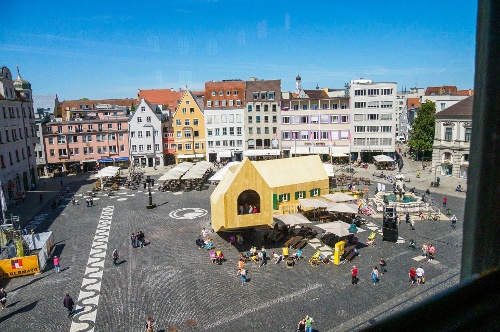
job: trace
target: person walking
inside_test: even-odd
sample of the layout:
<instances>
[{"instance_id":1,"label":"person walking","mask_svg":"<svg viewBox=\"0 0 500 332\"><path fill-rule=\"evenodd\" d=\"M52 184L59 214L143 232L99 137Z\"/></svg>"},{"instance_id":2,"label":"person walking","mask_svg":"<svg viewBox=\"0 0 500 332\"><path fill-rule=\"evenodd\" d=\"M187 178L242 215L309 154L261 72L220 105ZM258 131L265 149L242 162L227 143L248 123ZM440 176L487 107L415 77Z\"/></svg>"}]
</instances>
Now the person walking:
<instances>
[{"instance_id":1,"label":"person walking","mask_svg":"<svg viewBox=\"0 0 500 332\"><path fill-rule=\"evenodd\" d=\"M263 264L263 255L261 250L260 253L259 251L257 255L258 259L258 264L260 268Z\"/></svg>"},{"instance_id":2,"label":"person walking","mask_svg":"<svg viewBox=\"0 0 500 332\"><path fill-rule=\"evenodd\" d=\"M446 208L447 202L447 197L445 197L447 196L443 197L443 207Z\"/></svg>"},{"instance_id":3,"label":"person walking","mask_svg":"<svg viewBox=\"0 0 500 332\"><path fill-rule=\"evenodd\" d=\"M74 306L75 304L69 293L66 293L66 295L63 301L63 304L65 308L66 308L68 313L68 317L72 315L74 312Z\"/></svg>"},{"instance_id":4,"label":"person walking","mask_svg":"<svg viewBox=\"0 0 500 332\"><path fill-rule=\"evenodd\" d=\"M413 219L410 219L410 230L415 230L415 223Z\"/></svg>"},{"instance_id":5,"label":"person walking","mask_svg":"<svg viewBox=\"0 0 500 332\"><path fill-rule=\"evenodd\" d=\"M371 273L372 277L373 283L375 286L377 282L378 282L379 278L378 279L379 273L377 265L376 267L375 265L372 271L372 275Z\"/></svg>"},{"instance_id":6,"label":"person walking","mask_svg":"<svg viewBox=\"0 0 500 332\"><path fill-rule=\"evenodd\" d=\"M114 249L113 253L112 254L113 262L116 267L117 265L117 261L119 257L119 255L117 249Z\"/></svg>"},{"instance_id":7,"label":"person walking","mask_svg":"<svg viewBox=\"0 0 500 332\"><path fill-rule=\"evenodd\" d=\"M301 318L301 319L298 324L297 326L297 330L295 331L300 332L305 332L305 318Z\"/></svg>"},{"instance_id":8,"label":"person walking","mask_svg":"<svg viewBox=\"0 0 500 332\"><path fill-rule=\"evenodd\" d=\"M267 252L265 248L266 247L262 247L261 251L263 258L263 265L266 265L267 267Z\"/></svg>"},{"instance_id":9,"label":"person walking","mask_svg":"<svg viewBox=\"0 0 500 332\"><path fill-rule=\"evenodd\" d=\"M244 269L243 268L240 272L242 283L243 286L246 282L246 270Z\"/></svg>"},{"instance_id":10,"label":"person walking","mask_svg":"<svg viewBox=\"0 0 500 332\"><path fill-rule=\"evenodd\" d=\"M386 272L385 268L386 264L385 260L381 257L379 262L380 268L380 272L383 276L385 271Z\"/></svg>"},{"instance_id":11,"label":"person walking","mask_svg":"<svg viewBox=\"0 0 500 332\"><path fill-rule=\"evenodd\" d=\"M153 321L152 316L148 316L146 324L146 332L153 332L153 327L154 329L155 323Z\"/></svg>"},{"instance_id":12,"label":"person walking","mask_svg":"<svg viewBox=\"0 0 500 332\"><path fill-rule=\"evenodd\" d=\"M356 285L358 281L357 277L358 269L357 270L356 266L353 266L352 270L351 268L352 285Z\"/></svg>"},{"instance_id":13,"label":"person walking","mask_svg":"<svg viewBox=\"0 0 500 332\"><path fill-rule=\"evenodd\" d=\"M429 253L428 258L429 258L428 261L433 261L434 259L435 252L435 248L432 243L431 245L430 243L428 250L428 255Z\"/></svg>"},{"instance_id":14,"label":"person walking","mask_svg":"<svg viewBox=\"0 0 500 332\"><path fill-rule=\"evenodd\" d=\"M203 227L201 233L203 239L206 239L208 234L208 233L205 228L206 227Z\"/></svg>"},{"instance_id":15,"label":"person walking","mask_svg":"<svg viewBox=\"0 0 500 332\"><path fill-rule=\"evenodd\" d=\"M74 206L76 202L76 200L74 194L71 198L71 201Z\"/></svg>"},{"instance_id":16,"label":"person walking","mask_svg":"<svg viewBox=\"0 0 500 332\"><path fill-rule=\"evenodd\" d=\"M130 238L131 240L131 244L133 248L136 248L137 246L137 236L133 233L132 233Z\"/></svg>"},{"instance_id":17,"label":"person walking","mask_svg":"<svg viewBox=\"0 0 500 332\"><path fill-rule=\"evenodd\" d=\"M56 273L60 273L60 258L58 256L54 256L53 260L55 271L56 269Z\"/></svg>"},{"instance_id":18,"label":"person walking","mask_svg":"<svg viewBox=\"0 0 500 332\"><path fill-rule=\"evenodd\" d=\"M457 219L456 215L453 215L451 218L451 227L455 229L456 227Z\"/></svg>"},{"instance_id":19,"label":"person walking","mask_svg":"<svg viewBox=\"0 0 500 332\"><path fill-rule=\"evenodd\" d=\"M3 289L5 288L1 288L0 291L0 303L3 311L4 308L5 310L5 307L7 299L7 292Z\"/></svg>"},{"instance_id":20,"label":"person walking","mask_svg":"<svg viewBox=\"0 0 500 332\"><path fill-rule=\"evenodd\" d=\"M415 267L412 267L409 272L409 275L410 281L413 287L414 283L415 285L416 279L416 271Z\"/></svg>"},{"instance_id":21,"label":"person walking","mask_svg":"<svg viewBox=\"0 0 500 332\"><path fill-rule=\"evenodd\" d=\"M305 331L308 332L312 332L312 325L314 321L313 318L308 315L306 315L305 320Z\"/></svg>"},{"instance_id":22,"label":"person walking","mask_svg":"<svg viewBox=\"0 0 500 332\"><path fill-rule=\"evenodd\" d=\"M243 259L239 258L241 259L238 262L238 268L237 275L240 275L242 270L244 270L244 264Z\"/></svg>"},{"instance_id":23,"label":"person walking","mask_svg":"<svg viewBox=\"0 0 500 332\"><path fill-rule=\"evenodd\" d=\"M417 283L419 285L423 283L424 274L425 274L424 270L423 270L422 266L418 266L420 267L416 269Z\"/></svg>"},{"instance_id":24,"label":"person walking","mask_svg":"<svg viewBox=\"0 0 500 332\"><path fill-rule=\"evenodd\" d=\"M22 201L24 203L26 199L26 195L24 191L23 191L21 195Z\"/></svg>"},{"instance_id":25,"label":"person walking","mask_svg":"<svg viewBox=\"0 0 500 332\"><path fill-rule=\"evenodd\" d=\"M43 194L40 194L39 197L39 204L43 204Z\"/></svg>"}]
</instances>

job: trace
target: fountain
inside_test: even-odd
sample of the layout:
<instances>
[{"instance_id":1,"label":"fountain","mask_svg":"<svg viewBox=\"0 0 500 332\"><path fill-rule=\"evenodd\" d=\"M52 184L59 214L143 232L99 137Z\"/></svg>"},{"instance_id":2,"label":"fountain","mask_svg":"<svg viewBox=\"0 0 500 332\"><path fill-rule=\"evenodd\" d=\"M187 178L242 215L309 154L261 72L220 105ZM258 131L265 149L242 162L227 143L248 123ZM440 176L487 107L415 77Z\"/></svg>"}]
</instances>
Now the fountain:
<instances>
[{"instance_id":1,"label":"fountain","mask_svg":"<svg viewBox=\"0 0 500 332\"><path fill-rule=\"evenodd\" d=\"M427 211L432 210L429 204L423 202L421 197L419 197L412 193L406 193L405 187L403 183L404 175L399 172L394 176L395 182L393 186L393 192L385 192L381 191L375 194L375 197L369 199L370 204L375 211L382 212L385 206L390 207L396 207L398 212L404 212L417 213L421 211Z\"/></svg>"}]
</instances>

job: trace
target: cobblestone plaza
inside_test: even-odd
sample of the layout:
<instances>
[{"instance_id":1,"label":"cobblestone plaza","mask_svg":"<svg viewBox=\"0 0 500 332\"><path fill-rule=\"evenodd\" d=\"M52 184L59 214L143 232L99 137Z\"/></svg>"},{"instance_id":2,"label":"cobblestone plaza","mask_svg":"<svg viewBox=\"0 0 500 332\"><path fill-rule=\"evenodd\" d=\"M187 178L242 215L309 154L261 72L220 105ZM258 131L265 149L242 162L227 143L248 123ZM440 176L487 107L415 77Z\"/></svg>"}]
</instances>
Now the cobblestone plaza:
<instances>
[{"instance_id":1,"label":"cobblestone plaza","mask_svg":"<svg viewBox=\"0 0 500 332\"><path fill-rule=\"evenodd\" d=\"M298 320L307 314L315 319L314 328L318 331L338 331L357 330L458 283L461 250L464 195L448 196L448 206L459 219L458 229L452 229L450 220L430 221L416 221L415 231L402 221L399 229L400 243L382 242L380 236L375 247L360 247L360 254L352 263L312 267L306 262L316 249L310 244L304 248L305 258L292 268L271 261L259 268L257 264L247 263L249 282L244 286L236 275L239 252L247 250L253 245L262 246L262 237L258 231L242 233L246 243L240 247L229 245L227 234L210 234L217 250L222 250L228 260L221 265L212 264L207 251L196 247L195 240L203 227L210 228L210 209L209 198L214 186L207 190L175 193L154 191L153 200L157 208L147 211L148 197L146 190L119 190L116 196L98 195L94 200L95 207L87 207L83 198L94 182L85 175L65 178L80 204L74 205L70 202L56 209L50 209L50 198L62 189L57 179L48 179L40 190L44 192L46 205L38 205L38 192L29 193L27 202L9 212L20 215L24 225L30 221L39 220L36 232L49 230L54 233L56 245L54 254L60 256L62 273L56 274L51 263L38 275L0 280L9 295L6 310L0 310L0 324L3 331L143 331L147 316L152 315L156 323L156 331L294 331ZM407 280L410 267L420 265L425 269L426 284L412 287ZM370 272L382 256L387 261L387 271L376 286L371 281ZM382 227L381 213L369 220L371 229L363 225L357 236L364 243L372 228ZM130 233L143 230L149 243L143 248L131 248ZM423 242L434 243L437 257L431 263L422 258L420 248ZM62 303L66 291L70 293L77 304L76 314L69 319ZM454 183L446 187L445 178L443 188L431 194L437 202L442 201L443 193L452 191ZM350 285L352 264L358 266L360 282L355 286ZM113 265L111 254L114 249L118 250L120 257L118 266ZM421 190L427 189L427 177L412 185ZM266 247L268 252L281 251L283 242L273 247ZM408 249L409 239L416 239L417 250Z\"/></svg>"}]
</instances>

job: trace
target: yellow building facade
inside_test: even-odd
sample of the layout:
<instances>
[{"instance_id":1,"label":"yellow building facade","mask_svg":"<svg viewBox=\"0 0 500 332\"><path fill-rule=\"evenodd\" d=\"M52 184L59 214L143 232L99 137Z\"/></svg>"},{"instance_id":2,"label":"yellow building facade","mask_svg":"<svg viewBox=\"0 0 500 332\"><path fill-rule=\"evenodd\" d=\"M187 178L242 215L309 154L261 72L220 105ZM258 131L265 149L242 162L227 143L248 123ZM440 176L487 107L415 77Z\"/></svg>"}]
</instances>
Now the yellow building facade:
<instances>
[{"instance_id":1,"label":"yellow building facade","mask_svg":"<svg viewBox=\"0 0 500 332\"><path fill-rule=\"evenodd\" d=\"M205 127L203 111L203 96L194 95L191 91L186 90L177 108L172 120L175 148L175 157L176 163L187 161L199 161L205 159Z\"/></svg>"},{"instance_id":2,"label":"yellow building facade","mask_svg":"<svg viewBox=\"0 0 500 332\"><path fill-rule=\"evenodd\" d=\"M230 168L211 195L211 206L212 226L215 231L220 231L273 224L273 213L282 213L290 210L291 206L296 207L299 203L299 199L319 196L328 193L329 185L328 176L318 155L312 155L303 157L258 161L251 161L246 157L242 163ZM256 213L250 213L251 207L256 209Z\"/></svg>"}]
</instances>

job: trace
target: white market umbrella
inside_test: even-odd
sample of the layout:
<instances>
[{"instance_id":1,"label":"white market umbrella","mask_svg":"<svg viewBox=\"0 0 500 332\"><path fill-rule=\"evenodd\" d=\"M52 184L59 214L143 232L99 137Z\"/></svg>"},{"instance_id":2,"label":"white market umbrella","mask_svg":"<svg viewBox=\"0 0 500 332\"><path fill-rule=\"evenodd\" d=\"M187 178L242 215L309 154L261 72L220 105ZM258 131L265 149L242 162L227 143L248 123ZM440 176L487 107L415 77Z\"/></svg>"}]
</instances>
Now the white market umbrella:
<instances>
[{"instance_id":1,"label":"white market umbrella","mask_svg":"<svg viewBox=\"0 0 500 332\"><path fill-rule=\"evenodd\" d=\"M346 213L357 213L358 211L358 207L356 204L338 203L327 208L327 211L331 212Z\"/></svg>"},{"instance_id":2,"label":"white market umbrella","mask_svg":"<svg viewBox=\"0 0 500 332\"><path fill-rule=\"evenodd\" d=\"M351 234L349 231L349 225L341 221L334 221L328 223L315 225L317 226L316 227L320 228L328 232L330 232L340 237L342 237L347 236Z\"/></svg>"},{"instance_id":3,"label":"white market umbrella","mask_svg":"<svg viewBox=\"0 0 500 332\"><path fill-rule=\"evenodd\" d=\"M281 226L284 225L292 226L302 224L307 224L312 222L308 220L308 219L301 214L284 214L280 215L275 215L273 218L276 223Z\"/></svg>"},{"instance_id":4,"label":"white market umbrella","mask_svg":"<svg viewBox=\"0 0 500 332\"><path fill-rule=\"evenodd\" d=\"M326 208L331 205L332 205L332 203L324 199L319 198L315 199L316 198L312 198L308 199L299 199L300 206L303 208Z\"/></svg>"},{"instance_id":5,"label":"white market umbrella","mask_svg":"<svg viewBox=\"0 0 500 332\"><path fill-rule=\"evenodd\" d=\"M356 200L356 198L350 195L343 193L333 193L335 194L330 194L322 195L322 197L323 197L330 201L335 202L345 202L352 201Z\"/></svg>"},{"instance_id":6,"label":"white market umbrella","mask_svg":"<svg viewBox=\"0 0 500 332\"><path fill-rule=\"evenodd\" d=\"M332 157L348 157L348 155L343 153L334 153L333 152Z\"/></svg>"}]
</instances>

